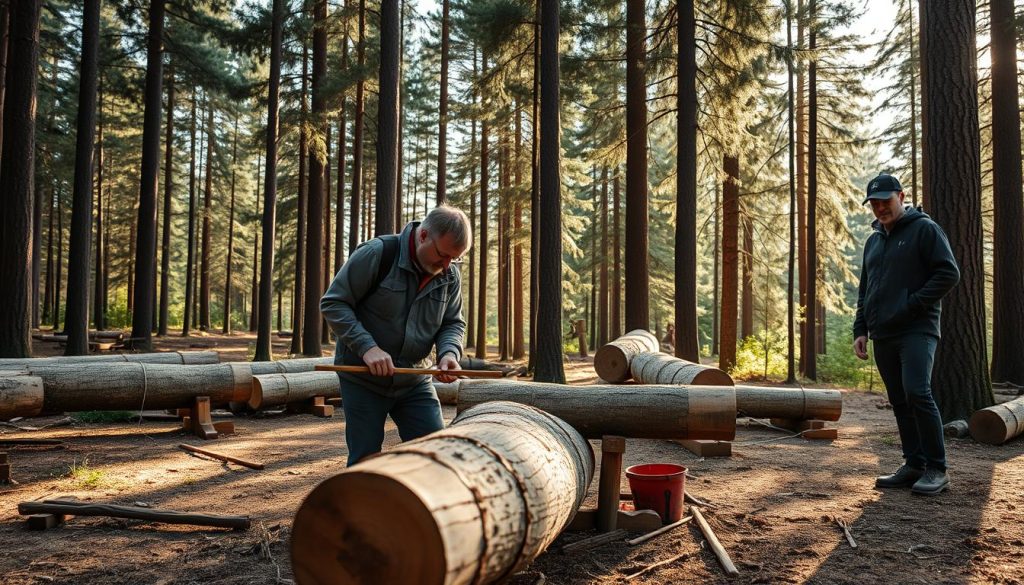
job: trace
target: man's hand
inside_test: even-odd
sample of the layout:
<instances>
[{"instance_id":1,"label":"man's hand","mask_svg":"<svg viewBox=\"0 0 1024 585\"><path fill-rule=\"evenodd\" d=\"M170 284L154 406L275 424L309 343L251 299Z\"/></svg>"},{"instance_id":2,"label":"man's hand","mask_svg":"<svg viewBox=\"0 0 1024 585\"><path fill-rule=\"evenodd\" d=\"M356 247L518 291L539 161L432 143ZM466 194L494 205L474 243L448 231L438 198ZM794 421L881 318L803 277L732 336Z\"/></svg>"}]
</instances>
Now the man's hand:
<instances>
[{"instance_id":1,"label":"man's hand","mask_svg":"<svg viewBox=\"0 0 1024 585\"><path fill-rule=\"evenodd\" d=\"M867 346L868 340L867 336L859 336L854 340L853 347L854 352L857 357L862 360L868 360Z\"/></svg>"},{"instance_id":2,"label":"man's hand","mask_svg":"<svg viewBox=\"0 0 1024 585\"><path fill-rule=\"evenodd\" d=\"M363 361L368 367L371 373L376 376L392 376L396 373L391 356L378 346L374 346L363 355Z\"/></svg>"},{"instance_id":3,"label":"man's hand","mask_svg":"<svg viewBox=\"0 0 1024 585\"><path fill-rule=\"evenodd\" d=\"M454 371L461 370L461 367L458 361L452 353L445 353L441 358L438 365L438 369L444 371ZM439 382L449 383L454 382L458 379L456 375L439 375L435 377Z\"/></svg>"}]
</instances>

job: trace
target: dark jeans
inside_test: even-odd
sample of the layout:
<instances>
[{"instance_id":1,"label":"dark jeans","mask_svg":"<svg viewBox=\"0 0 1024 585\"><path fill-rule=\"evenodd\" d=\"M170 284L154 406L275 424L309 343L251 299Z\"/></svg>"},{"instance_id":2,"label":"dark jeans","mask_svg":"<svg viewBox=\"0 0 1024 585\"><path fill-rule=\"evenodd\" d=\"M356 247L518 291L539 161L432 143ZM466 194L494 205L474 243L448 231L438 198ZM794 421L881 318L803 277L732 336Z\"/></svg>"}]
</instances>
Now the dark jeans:
<instances>
[{"instance_id":1,"label":"dark jeans","mask_svg":"<svg viewBox=\"0 0 1024 585\"><path fill-rule=\"evenodd\" d=\"M887 391L896 418L904 456L907 464L916 468L928 468L946 471L944 440L941 417L932 395L930 383L935 352L938 341L936 337L925 334L908 334L896 337L874 340L874 351L875 361Z\"/></svg>"},{"instance_id":2,"label":"dark jeans","mask_svg":"<svg viewBox=\"0 0 1024 585\"><path fill-rule=\"evenodd\" d=\"M424 383L399 392L395 397L386 397L357 385L341 382L342 406L345 414L346 442L349 451L348 466L353 465L364 457L381 451L385 434L384 430L386 419L389 414L396 424L402 441L409 441L440 430L444 427L440 404L431 382L428 378Z\"/></svg>"}]
</instances>

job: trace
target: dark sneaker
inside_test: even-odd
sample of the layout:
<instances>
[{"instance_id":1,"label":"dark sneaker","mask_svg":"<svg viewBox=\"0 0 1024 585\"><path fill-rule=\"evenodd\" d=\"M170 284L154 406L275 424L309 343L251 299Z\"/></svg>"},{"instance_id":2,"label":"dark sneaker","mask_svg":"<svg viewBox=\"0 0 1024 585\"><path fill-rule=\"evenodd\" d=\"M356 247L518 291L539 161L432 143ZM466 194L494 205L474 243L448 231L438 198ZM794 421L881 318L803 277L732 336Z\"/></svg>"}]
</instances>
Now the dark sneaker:
<instances>
[{"instance_id":1,"label":"dark sneaker","mask_svg":"<svg viewBox=\"0 0 1024 585\"><path fill-rule=\"evenodd\" d=\"M898 469L895 473L878 477L875 484L875 488L904 488L913 486L925 473L924 469L915 468L905 464Z\"/></svg>"},{"instance_id":2,"label":"dark sneaker","mask_svg":"<svg viewBox=\"0 0 1024 585\"><path fill-rule=\"evenodd\" d=\"M948 474L944 471L932 469L927 469L922 476L913 486L911 490L913 494L935 496L948 488L949 484Z\"/></svg>"}]
</instances>

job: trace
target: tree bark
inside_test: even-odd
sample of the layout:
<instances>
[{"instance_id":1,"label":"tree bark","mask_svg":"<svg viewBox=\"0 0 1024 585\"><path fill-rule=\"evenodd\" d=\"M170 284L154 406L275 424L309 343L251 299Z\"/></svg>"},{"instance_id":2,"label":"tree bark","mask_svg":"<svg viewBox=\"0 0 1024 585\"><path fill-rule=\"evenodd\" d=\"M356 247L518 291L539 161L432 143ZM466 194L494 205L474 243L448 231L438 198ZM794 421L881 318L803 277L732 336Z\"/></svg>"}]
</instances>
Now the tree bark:
<instances>
[{"instance_id":1,"label":"tree bark","mask_svg":"<svg viewBox=\"0 0 1024 585\"><path fill-rule=\"evenodd\" d=\"M207 108L207 140L206 161L204 177L204 204L202 216L201 251L201 259L199 283L199 314L200 320L199 327L201 331L208 331L211 327L210 307L211 297L211 284L210 279L212 202L213 152L215 145L214 114L214 104L208 95Z\"/></svg>"},{"instance_id":2,"label":"tree bark","mask_svg":"<svg viewBox=\"0 0 1024 585\"><path fill-rule=\"evenodd\" d=\"M594 358L594 365L595 371L601 379L611 383L621 383L631 378L630 364L631 360L640 353L649 352L659 352L660 344L656 336L645 330L633 330L598 349Z\"/></svg>"},{"instance_id":3,"label":"tree bark","mask_svg":"<svg viewBox=\"0 0 1024 585\"><path fill-rule=\"evenodd\" d=\"M645 0L626 0L626 174L625 291L625 330L648 329L650 325L649 306L648 235L647 119L645 60L647 31L645 21Z\"/></svg>"},{"instance_id":4,"label":"tree bark","mask_svg":"<svg viewBox=\"0 0 1024 585\"><path fill-rule=\"evenodd\" d=\"M673 385L648 386L594 385L579 387L557 384L509 381L461 381L457 407L459 413L485 402L504 400L536 407L563 420L589 439L598 439L605 435L615 435L630 438L731 440L735 437L736 401L734 388L726 386L698 386L688 387ZM643 417L631 416L630 412L645 412Z\"/></svg>"},{"instance_id":5,"label":"tree bark","mask_svg":"<svg viewBox=\"0 0 1024 585\"><path fill-rule=\"evenodd\" d=\"M753 220L748 209L744 209L742 213L743 247L741 256L742 276L741 299L741 316L740 339L743 340L754 335L753 321L754 305L753 290L754 286L753 259Z\"/></svg>"},{"instance_id":6,"label":"tree bark","mask_svg":"<svg viewBox=\"0 0 1024 585\"><path fill-rule=\"evenodd\" d=\"M698 119L696 80L697 75L695 7L693 0L681 0L677 2L678 18L678 60L677 64L678 80L677 103L678 112L677 125L677 212L675 232L675 336L674 343L676 356L692 361L699 361L699 351L697 307L697 234L696 216L697 200L697 141Z\"/></svg>"},{"instance_id":7,"label":"tree bark","mask_svg":"<svg viewBox=\"0 0 1024 585\"><path fill-rule=\"evenodd\" d=\"M7 62L9 42L10 9L7 3L3 3L0 7L0 154L2 154L2 149L4 129L3 116L6 88L6 82Z\"/></svg>"},{"instance_id":8,"label":"tree bark","mask_svg":"<svg viewBox=\"0 0 1024 585\"><path fill-rule=\"evenodd\" d=\"M447 134L448 112L449 59L450 47L450 0L442 0L442 6L440 72L440 80L438 146L436 199L438 206L447 202L447 189L446 185L447 171Z\"/></svg>"},{"instance_id":9,"label":"tree bark","mask_svg":"<svg viewBox=\"0 0 1024 585\"><path fill-rule=\"evenodd\" d=\"M818 156L817 149L818 140L817 59L812 57L809 64L808 81L808 139L807 162L808 168L807 211L806 294L804 319L805 323L802 340L806 347L802 351L804 376L811 380L817 380L817 317L818 313L817 292L817 239L816 226L818 185L817 160ZM816 0L809 0L810 16L809 49L813 55L816 50Z\"/></svg>"},{"instance_id":10,"label":"tree bark","mask_svg":"<svg viewBox=\"0 0 1024 585\"><path fill-rule=\"evenodd\" d=\"M523 270L523 254L521 240L521 236L523 228L522 219L522 203L517 195L513 207L513 226L515 241L513 253L513 273L511 281L513 289L512 328L512 359L517 360L522 359L525 355L524 319ZM515 114L515 125L516 139L514 162L516 192L518 193L522 183L521 171L522 131L522 109L518 108Z\"/></svg>"},{"instance_id":11,"label":"tree bark","mask_svg":"<svg viewBox=\"0 0 1024 585\"><path fill-rule=\"evenodd\" d=\"M183 315L182 336L189 336L192 321L193 295L194 288L193 283L194 273L193 269L195 258L195 217L196 195L196 144L197 104L198 100L197 93L193 91L191 103L190 132L189 194L188 232L185 297Z\"/></svg>"},{"instance_id":12,"label":"tree bark","mask_svg":"<svg viewBox=\"0 0 1024 585\"><path fill-rule=\"evenodd\" d=\"M620 235L621 231L620 214L621 201L620 194L620 169L617 165L614 170L613 187L613 234L612 238L613 258L610 318L611 322L610 333L610 339L616 339L622 335L622 322L621 307L622 303L621 262L621 246Z\"/></svg>"},{"instance_id":13,"label":"tree bark","mask_svg":"<svg viewBox=\"0 0 1024 585\"><path fill-rule=\"evenodd\" d=\"M364 97L364 91L365 81L362 76L362 72L365 65L365 46L366 42L365 25L365 0L359 0L358 19L358 29L357 62L360 75L356 85L355 107L353 137L353 150L350 229L349 234L349 255L351 255L360 242L362 181L363 167L363 141L365 108Z\"/></svg>"},{"instance_id":14,"label":"tree bark","mask_svg":"<svg viewBox=\"0 0 1024 585\"><path fill-rule=\"evenodd\" d=\"M324 158L324 152L318 147L310 147L308 155L308 168L307 219L305 265L306 270L304 291L302 339L303 356L321 356L322 318L319 308L319 300L323 291L322 255L324 224L325 177L328 165ZM326 108L325 90L323 86L327 72L327 32L326 28L327 10L327 0L316 0L313 9L312 76L311 90L312 96L312 126L316 143L322 143L326 128L325 112Z\"/></svg>"},{"instance_id":15,"label":"tree bark","mask_svg":"<svg viewBox=\"0 0 1024 585\"><path fill-rule=\"evenodd\" d=\"M540 96L541 136L539 145L540 173L540 188L539 197L540 227L539 247L533 251L539 256L538 271L537 348L531 347L531 352L536 351L534 379L538 381L563 383L565 379L561 338L562 328L562 306L561 177L560 173L561 149L559 40L560 36L560 7L558 2L541 2L541 11Z\"/></svg>"},{"instance_id":16,"label":"tree bark","mask_svg":"<svg viewBox=\"0 0 1024 585\"><path fill-rule=\"evenodd\" d=\"M132 348L137 351L148 351L152 349L152 326L155 295L152 289L155 275L156 241L156 200L159 163L162 68L162 49L164 18L164 0L150 0L145 91L145 106L140 177L140 190L135 258L135 277L134 304L132 314Z\"/></svg>"},{"instance_id":17,"label":"tree bark","mask_svg":"<svg viewBox=\"0 0 1024 585\"><path fill-rule=\"evenodd\" d=\"M969 425L971 436L977 441L988 444L997 445L1004 443L1024 433L1024 397L978 410L970 418Z\"/></svg>"},{"instance_id":18,"label":"tree bark","mask_svg":"<svg viewBox=\"0 0 1024 585\"><path fill-rule=\"evenodd\" d=\"M608 237L608 166L604 165L602 172L601 189L601 194L599 206L599 216L601 237L600 250L598 257L600 264L599 290L598 301L598 333L596 343L597 348L604 345L609 341L608 304L609 304Z\"/></svg>"},{"instance_id":19,"label":"tree bark","mask_svg":"<svg viewBox=\"0 0 1024 585\"><path fill-rule=\"evenodd\" d=\"M944 421L965 419L975 411L994 403L988 371L985 324L984 267L982 249L980 151L977 99L975 8L973 3L944 2L942 10L929 12L922 27L926 50L922 52L922 70L927 72L923 84L927 118L942 128L942 132L925 137L925 158L931 166L925 185L935 220L945 230L961 272L961 281L943 300L942 327L947 333L939 343L935 358L932 389Z\"/></svg>"},{"instance_id":20,"label":"tree bark","mask_svg":"<svg viewBox=\"0 0 1024 585\"><path fill-rule=\"evenodd\" d=\"M992 164L994 209L992 308L992 355L991 376L993 381L1024 385L1024 335L1024 305L1020 301L1024 296L1024 237L1020 228L1024 223L1024 194L1022 190L1020 115L1018 104L1019 93L1017 82L1016 49L1017 43L1013 0L990 0L992 79L991 91L992 107Z\"/></svg>"},{"instance_id":21,"label":"tree bark","mask_svg":"<svg viewBox=\"0 0 1024 585\"><path fill-rule=\"evenodd\" d=\"M169 273L170 269L171 241L170 237L173 193L173 182L174 168L173 155L175 92L175 85L173 64L168 65L166 129L165 141L164 178L164 205L162 239L162 247L159 294L159 314L157 332L157 336L166 336L168 332L169 304ZM97 255L97 262L101 259Z\"/></svg>"},{"instance_id":22,"label":"tree bark","mask_svg":"<svg viewBox=\"0 0 1024 585\"><path fill-rule=\"evenodd\" d=\"M506 402L481 406L457 417L449 428L366 461L321 483L303 502L293 521L291 558L298 582L433 583L480 583L502 581L524 568L549 546L572 519L585 496L594 471L594 455L588 443L563 422L543 412ZM325 533L357 536L324 538ZM406 527L402 533L394 532L397 525Z\"/></svg>"},{"instance_id":23,"label":"tree bark","mask_svg":"<svg viewBox=\"0 0 1024 585\"><path fill-rule=\"evenodd\" d=\"M89 305L89 282L91 243L92 203L92 182L98 74L98 54L100 7L100 0L85 0L83 5L82 38L75 160L70 243L66 326L67 342L64 355L83 355L88 353Z\"/></svg>"},{"instance_id":24,"label":"tree bark","mask_svg":"<svg viewBox=\"0 0 1024 585\"><path fill-rule=\"evenodd\" d=\"M265 374L252 377L252 391L248 401L248 406L254 410L304 401L317 396L334 397L340 396L340 382L338 376L335 372L327 372L312 371L293 373Z\"/></svg>"},{"instance_id":25,"label":"tree bark","mask_svg":"<svg viewBox=\"0 0 1024 585\"><path fill-rule=\"evenodd\" d=\"M234 238L235 216L235 197L237 165L238 137L238 127L239 117L236 111L233 132L233 142L231 168L228 232L228 242L225 261L226 265L225 285L224 292L222 334L228 334L231 330L231 310Z\"/></svg>"},{"instance_id":26,"label":"tree bark","mask_svg":"<svg viewBox=\"0 0 1024 585\"><path fill-rule=\"evenodd\" d=\"M379 77L377 159L375 227L375 236L395 233L395 217L398 168L399 78L400 31L399 0L382 0L380 30L381 47Z\"/></svg>"},{"instance_id":27,"label":"tree bark","mask_svg":"<svg viewBox=\"0 0 1024 585\"><path fill-rule=\"evenodd\" d=\"M11 368L30 368L38 366L51 366L79 364L116 363L127 362L190 365L214 364L219 362L219 354L214 351L178 351L176 352L137 353L111 354L101 354L82 356L58 356L42 358L26 358L0 359L0 369L6 371Z\"/></svg>"},{"instance_id":28,"label":"tree bark","mask_svg":"<svg viewBox=\"0 0 1024 585\"><path fill-rule=\"evenodd\" d=\"M797 234L797 271L799 284L798 305L800 314L806 314L807 300L807 174L806 162L807 158L807 138L806 105L804 68L797 66L795 74L796 83L794 100L795 128L795 175ZM804 0L798 0L796 9L797 19L797 51L794 55L794 60L799 59L799 50L804 47L805 23ZM805 342L806 330L806 321L799 321L798 370L803 373L807 357L805 353L807 346Z\"/></svg>"},{"instance_id":29,"label":"tree bark","mask_svg":"<svg viewBox=\"0 0 1024 585\"><path fill-rule=\"evenodd\" d=\"M292 335L290 347L290 354L295 355L303 353L305 322L305 278L304 271L307 260L305 252L306 248L309 185L307 179L307 168L309 149L309 140L305 123L308 113L307 101L309 56L308 43L303 42L303 51L301 92L300 97L302 126L300 130L298 193L296 217L295 265L292 314ZM319 339L319 330L316 337Z\"/></svg>"},{"instance_id":30,"label":"tree bark","mask_svg":"<svg viewBox=\"0 0 1024 585\"><path fill-rule=\"evenodd\" d=\"M488 198L489 178L488 122L486 116L481 122L480 149L480 200L479 229L480 236L478 244L480 258L477 309L477 332L475 357L483 359L487 358L487 309L489 236L488 232L489 218L489 203ZM481 70L485 76L487 71L487 56L485 52L482 56ZM486 108L488 99L481 95L481 105Z\"/></svg>"},{"instance_id":31,"label":"tree bark","mask_svg":"<svg viewBox=\"0 0 1024 585\"><path fill-rule=\"evenodd\" d=\"M738 237L739 207L739 157L726 155L724 159L724 168L726 175L722 190L723 194L722 289L719 358L719 367L724 371L728 371L736 365L737 336Z\"/></svg>"},{"instance_id":32,"label":"tree bark","mask_svg":"<svg viewBox=\"0 0 1024 585\"><path fill-rule=\"evenodd\" d=\"M6 420L17 417L29 417L39 415L42 411L44 400L43 380L39 377L24 375L9 375L0 372L0 420Z\"/></svg>"},{"instance_id":33,"label":"tree bark","mask_svg":"<svg viewBox=\"0 0 1024 585\"><path fill-rule=\"evenodd\" d=\"M737 415L755 418L779 418L795 420L817 420L834 421L839 420L842 410L842 394L839 390L795 388L783 387L779 388L736 385Z\"/></svg>"},{"instance_id":34,"label":"tree bark","mask_svg":"<svg viewBox=\"0 0 1024 585\"><path fill-rule=\"evenodd\" d=\"M713 386L734 386L733 378L720 369L692 362L659 352L643 352L633 356L630 362L630 370L633 380L640 384L679 384Z\"/></svg>"}]
</instances>

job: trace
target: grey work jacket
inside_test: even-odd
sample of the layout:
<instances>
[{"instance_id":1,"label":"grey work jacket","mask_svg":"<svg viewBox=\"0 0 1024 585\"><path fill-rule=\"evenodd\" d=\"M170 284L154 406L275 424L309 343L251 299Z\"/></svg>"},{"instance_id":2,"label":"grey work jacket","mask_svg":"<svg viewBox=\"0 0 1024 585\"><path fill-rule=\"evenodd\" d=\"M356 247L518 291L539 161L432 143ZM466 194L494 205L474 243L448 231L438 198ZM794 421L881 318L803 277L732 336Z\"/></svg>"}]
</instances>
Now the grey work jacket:
<instances>
[{"instance_id":1,"label":"grey work jacket","mask_svg":"<svg viewBox=\"0 0 1024 585\"><path fill-rule=\"evenodd\" d=\"M335 365L365 365L361 357L370 349L377 345L391 356L396 367L430 367L430 352L436 346L438 356L451 352L459 360L462 356L462 343L466 326L462 313L461 282L457 265L452 265L429 281L422 290L418 290L420 278L411 258L410 242L420 222L412 222L406 226L399 236L398 254L392 268L371 294L383 252L383 242L376 238L361 244L341 268L320 302L320 310L337 338ZM359 374L339 374L342 382L350 382L386 396L393 396L426 380L428 376L398 375L390 378Z\"/></svg>"}]
</instances>

